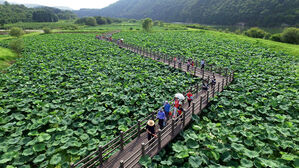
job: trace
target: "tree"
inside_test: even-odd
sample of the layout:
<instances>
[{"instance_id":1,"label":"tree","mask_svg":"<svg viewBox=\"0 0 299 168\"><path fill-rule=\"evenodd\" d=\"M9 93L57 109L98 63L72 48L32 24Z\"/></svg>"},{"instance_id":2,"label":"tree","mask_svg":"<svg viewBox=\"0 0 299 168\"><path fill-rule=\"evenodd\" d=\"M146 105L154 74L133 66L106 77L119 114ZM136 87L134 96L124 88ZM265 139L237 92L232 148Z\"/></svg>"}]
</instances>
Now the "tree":
<instances>
[{"instance_id":1,"label":"tree","mask_svg":"<svg viewBox=\"0 0 299 168\"><path fill-rule=\"evenodd\" d=\"M20 38L13 40L9 43L9 48L13 50L14 50L19 56L21 52L22 52L24 48L24 43L22 39Z\"/></svg>"},{"instance_id":2,"label":"tree","mask_svg":"<svg viewBox=\"0 0 299 168\"><path fill-rule=\"evenodd\" d=\"M14 27L10 29L9 35L16 37L19 37L25 34L23 30L21 28L17 27Z\"/></svg>"},{"instance_id":3,"label":"tree","mask_svg":"<svg viewBox=\"0 0 299 168\"><path fill-rule=\"evenodd\" d=\"M51 11L43 10L37 10L39 11L34 11L32 15L32 17L33 21L40 22L57 22L58 20L58 16L52 12Z\"/></svg>"},{"instance_id":4,"label":"tree","mask_svg":"<svg viewBox=\"0 0 299 168\"><path fill-rule=\"evenodd\" d=\"M85 24L91 26L96 26L97 25L96 20L94 17L87 17L86 20Z\"/></svg>"},{"instance_id":5,"label":"tree","mask_svg":"<svg viewBox=\"0 0 299 168\"><path fill-rule=\"evenodd\" d=\"M51 29L46 27L44 28L43 29L44 34L51 34Z\"/></svg>"},{"instance_id":6,"label":"tree","mask_svg":"<svg viewBox=\"0 0 299 168\"><path fill-rule=\"evenodd\" d=\"M153 23L152 24L152 19L148 18L147 18L143 20L142 25L143 29L146 31L150 31L152 29Z\"/></svg>"},{"instance_id":7,"label":"tree","mask_svg":"<svg viewBox=\"0 0 299 168\"><path fill-rule=\"evenodd\" d=\"M245 32L245 35L250 37L259 38L264 38L267 34L265 31L257 27L252 27L254 28L251 28Z\"/></svg>"},{"instance_id":8,"label":"tree","mask_svg":"<svg viewBox=\"0 0 299 168\"><path fill-rule=\"evenodd\" d=\"M99 16L95 17L95 18L98 25L102 25L107 24L107 19L103 17Z\"/></svg>"},{"instance_id":9,"label":"tree","mask_svg":"<svg viewBox=\"0 0 299 168\"><path fill-rule=\"evenodd\" d=\"M283 33L281 35L281 39L283 42L295 44L299 44L299 28L291 27L289 28L284 29Z\"/></svg>"}]
</instances>

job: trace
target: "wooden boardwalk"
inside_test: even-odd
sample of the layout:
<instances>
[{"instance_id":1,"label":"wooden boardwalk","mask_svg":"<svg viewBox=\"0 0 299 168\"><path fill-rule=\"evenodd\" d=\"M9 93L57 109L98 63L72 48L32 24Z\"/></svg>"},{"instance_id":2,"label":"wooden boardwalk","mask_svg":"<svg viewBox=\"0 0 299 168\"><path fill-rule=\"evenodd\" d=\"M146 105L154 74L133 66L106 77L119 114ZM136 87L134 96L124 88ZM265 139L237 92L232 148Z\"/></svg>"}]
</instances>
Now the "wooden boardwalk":
<instances>
[{"instance_id":1,"label":"wooden boardwalk","mask_svg":"<svg viewBox=\"0 0 299 168\"><path fill-rule=\"evenodd\" d=\"M233 72L229 73L227 69L223 70L214 68L211 66L208 67L209 70L202 70L197 67L192 68L190 67L191 71L187 72L187 64L183 60L181 64L172 60L174 59L151 51L142 48L127 44L120 44L119 46L123 48L160 62L170 66L204 79L205 81L209 82L212 76L214 75L216 79L216 85L209 87L208 91L201 90L201 85L197 84L187 91L191 90L194 97L191 107L188 107L188 103L183 102L183 107L185 111L178 119L169 119L166 126L162 130L158 130L158 124L157 124L156 129L158 132L158 138L153 138L150 144L147 139L147 134L145 130L146 123L148 119L155 119L156 115L156 112L151 113L149 116L142 120L138 121L138 124L132 127L124 133L122 131L119 136L107 144L96 151L75 164L71 165L71 167L84 167L89 168L93 167L104 168L117 168L121 167L131 168L140 167L139 162L138 164L140 158L145 155L154 156L162 149L186 127L192 120L192 115L199 115L204 108L208 105L209 100L219 92L223 91L224 87L233 81ZM212 72L213 69L219 71L215 72ZM179 59L185 60L183 57ZM222 75L223 73L227 76Z\"/></svg>"}]
</instances>

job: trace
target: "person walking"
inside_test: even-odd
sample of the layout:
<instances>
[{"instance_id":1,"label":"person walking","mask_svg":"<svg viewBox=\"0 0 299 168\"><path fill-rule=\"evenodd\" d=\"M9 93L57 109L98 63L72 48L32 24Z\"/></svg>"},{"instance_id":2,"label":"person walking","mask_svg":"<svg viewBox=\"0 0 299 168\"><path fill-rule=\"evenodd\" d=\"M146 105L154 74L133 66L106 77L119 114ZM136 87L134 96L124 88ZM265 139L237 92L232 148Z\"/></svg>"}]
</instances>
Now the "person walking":
<instances>
[{"instance_id":1,"label":"person walking","mask_svg":"<svg viewBox=\"0 0 299 168\"><path fill-rule=\"evenodd\" d=\"M214 87L216 84L216 79L214 74L211 81L212 86Z\"/></svg>"},{"instance_id":2,"label":"person walking","mask_svg":"<svg viewBox=\"0 0 299 168\"><path fill-rule=\"evenodd\" d=\"M209 86L208 87L208 83L203 82L202 89L205 91L207 91Z\"/></svg>"},{"instance_id":3,"label":"person walking","mask_svg":"<svg viewBox=\"0 0 299 168\"><path fill-rule=\"evenodd\" d=\"M148 134L148 141L150 141L153 137L157 137L157 135L155 133L155 122L153 120L149 120L147 123L146 130Z\"/></svg>"},{"instance_id":4,"label":"person walking","mask_svg":"<svg viewBox=\"0 0 299 168\"><path fill-rule=\"evenodd\" d=\"M178 98L175 98L174 103L174 108L172 116L174 118L176 118L177 114L177 111L180 103Z\"/></svg>"},{"instance_id":5,"label":"person walking","mask_svg":"<svg viewBox=\"0 0 299 168\"><path fill-rule=\"evenodd\" d=\"M201 61L201 70L203 70L205 66L205 62L203 58Z\"/></svg>"},{"instance_id":6,"label":"person walking","mask_svg":"<svg viewBox=\"0 0 299 168\"><path fill-rule=\"evenodd\" d=\"M193 59L191 63L192 69L193 71L194 68L194 63Z\"/></svg>"},{"instance_id":7,"label":"person walking","mask_svg":"<svg viewBox=\"0 0 299 168\"><path fill-rule=\"evenodd\" d=\"M188 59L187 64L187 72L189 72L191 63L190 59Z\"/></svg>"},{"instance_id":8,"label":"person walking","mask_svg":"<svg viewBox=\"0 0 299 168\"><path fill-rule=\"evenodd\" d=\"M171 105L167 102L169 101L165 101L164 106L164 110L167 120L169 119L169 114L171 107Z\"/></svg>"},{"instance_id":9,"label":"person walking","mask_svg":"<svg viewBox=\"0 0 299 168\"><path fill-rule=\"evenodd\" d=\"M191 92L190 91L187 93L188 107L192 106L191 105L191 103L193 99L193 96Z\"/></svg>"},{"instance_id":10,"label":"person walking","mask_svg":"<svg viewBox=\"0 0 299 168\"><path fill-rule=\"evenodd\" d=\"M164 123L166 119L166 117L164 111L163 112L162 108L160 108L157 115L157 119L159 119L158 125L159 124L161 131L164 127Z\"/></svg>"}]
</instances>

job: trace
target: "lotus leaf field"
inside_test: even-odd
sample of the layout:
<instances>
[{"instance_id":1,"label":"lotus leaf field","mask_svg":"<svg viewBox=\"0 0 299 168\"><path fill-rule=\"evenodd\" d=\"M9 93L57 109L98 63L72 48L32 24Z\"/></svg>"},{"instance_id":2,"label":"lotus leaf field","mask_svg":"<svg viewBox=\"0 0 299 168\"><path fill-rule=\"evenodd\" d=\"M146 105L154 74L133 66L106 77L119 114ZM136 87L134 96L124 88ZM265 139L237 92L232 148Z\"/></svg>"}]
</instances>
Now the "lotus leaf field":
<instances>
[{"instance_id":1,"label":"lotus leaf field","mask_svg":"<svg viewBox=\"0 0 299 168\"><path fill-rule=\"evenodd\" d=\"M118 135L120 131L124 131L141 119L161 106L164 100L170 100L175 93L179 91L183 92L187 88L199 81L189 75L162 64L119 48L111 43L94 39L94 35L78 34L52 34L50 35L40 35L24 37L25 49L20 59L4 73L0 74L0 167L18 167L22 168L47 167L69 167L69 163L85 156L96 149L98 145L106 143ZM2 41L1 46L7 46L8 41Z\"/></svg>"},{"instance_id":2,"label":"lotus leaf field","mask_svg":"<svg viewBox=\"0 0 299 168\"><path fill-rule=\"evenodd\" d=\"M126 42L174 56L182 55L200 60L204 58L207 62L212 63L218 66L227 67L236 71L234 82L225 89L218 97L214 98L208 109L205 109L201 117L193 116L194 123L165 149L152 159L146 158L142 158L140 163L149 167L169 167L173 168L186 167L191 167L195 168L202 167L216 168L223 167L272 167L282 168L299 167L299 121L298 76L296 76L296 68L298 68L298 58L279 52L272 51L258 43L253 43L239 40L227 39L218 34L209 31L193 32L160 32L146 33L138 32L134 33L126 32L122 32L113 36L116 38L124 38Z\"/></svg>"}]
</instances>

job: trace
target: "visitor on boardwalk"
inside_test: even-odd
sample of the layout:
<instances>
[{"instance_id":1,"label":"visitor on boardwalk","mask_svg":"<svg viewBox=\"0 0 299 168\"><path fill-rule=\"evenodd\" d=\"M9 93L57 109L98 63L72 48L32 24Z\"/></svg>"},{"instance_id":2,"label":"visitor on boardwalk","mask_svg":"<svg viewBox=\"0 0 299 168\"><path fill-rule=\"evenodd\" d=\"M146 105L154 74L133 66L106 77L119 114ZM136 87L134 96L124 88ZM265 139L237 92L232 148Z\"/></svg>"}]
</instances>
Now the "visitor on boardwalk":
<instances>
[{"instance_id":1,"label":"visitor on boardwalk","mask_svg":"<svg viewBox=\"0 0 299 168\"><path fill-rule=\"evenodd\" d=\"M168 102L169 101L165 101L164 106L164 110L167 120L169 119L169 114L171 106Z\"/></svg>"},{"instance_id":2,"label":"visitor on boardwalk","mask_svg":"<svg viewBox=\"0 0 299 168\"><path fill-rule=\"evenodd\" d=\"M205 62L203 58L201 61L201 68L203 71L205 64Z\"/></svg>"},{"instance_id":3,"label":"visitor on boardwalk","mask_svg":"<svg viewBox=\"0 0 299 168\"><path fill-rule=\"evenodd\" d=\"M157 115L157 119L159 119L158 125L159 124L161 131L164 127L164 122L166 121L166 117L164 111L163 112L162 108L160 108Z\"/></svg>"},{"instance_id":4,"label":"visitor on boardwalk","mask_svg":"<svg viewBox=\"0 0 299 168\"><path fill-rule=\"evenodd\" d=\"M177 58L175 56L173 61L176 62L177 60Z\"/></svg>"},{"instance_id":5,"label":"visitor on boardwalk","mask_svg":"<svg viewBox=\"0 0 299 168\"><path fill-rule=\"evenodd\" d=\"M191 63L191 61L192 60L188 59L187 64L187 72L189 72Z\"/></svg>"},{"instance_id":6,"label":"visitor on boardwalk","mask_svg":"<svg viewBox=\"0 0 299 168\"><path fill-rule=\"evenodd\" d=\"M99 39L99 35L95 35L97 36L94 38Z\"/></svg>"},{"instance_id":7,"label":"visitor on boardwalk","mask_svg":"<svg viewBox=\"0 0 299 168\"><path fill-rule=\"evenodd\" d=\"M192 69L194 69L194 63L193 59L191 63Z\"/></svg>"},{"instance_id":8,"label":"visitor on boardwalk","mask_svg":"<svg viewBox=\"0 0 299 168\"><path fill-rule=\"evenodd\" d=\"M181 104L179 104L178 111L178 116L180 116L184 110Z\"/></svg>"},{"instance_id":9,"label":"visitor on boardwalk","mask_svg":"<svg viewBox=\"0 0 299 168\"><path fill-rule=\"evenodd\" d=\"M173 118L176 118L177 116L177 112L180 102L178 98L175 98L174 103L174 109L172 115Z\"/></svg>"},{"instance_id":10,"label":"visitor on boardwalk","mask_svg":"<svg viewBox=\"0 0 299 168\"><path fill-rule=\"evenodd\" d=\"M202 89L205 91L207 91L209 86L208 87L208 83L203 82Z\"/></svg>"},{"instance_id":11,"label":"visitor on boardwalk","mask_svg":"<svg viewBox=\"0 0 299 168\"><path fill-rule=\"evenodd\" d=\"M148 141L150 141L153 137L157 137L157 135L155 133L155 122L153 120L149 120L147 123L146 130L148 134Z\"/></svg>"},{"instance_id":12,"label":"visitor on boardwalk","mask_svg":"<svg viewBox=\"0 0 299 168\"><path fill-rule=\"evenodd\" d=\"M178 61L178 65L180 69L181 67L181 58L179 56Z\"/></svg>"},{"instance_id":13,"label":"visitor on boardwalk","mask_svg":"<svg viewBox=\"0 0 299 168\"><path fill-rule=\"evenodd\" d=\"M187 94L188 106L189 108L193 99L193 96L191 92L189 91Z\"/></svg>"},{"instance_id":14,"label":"visitor on boardwalk","mask_svg":"<svg viewBox=\"0 0 299 168\"><path fill-rule=\"evenodd\" d=\"M214 74L211 81L212 86L213 84L213 87L216 83L216 79Z\"/></svg>"}]
</instances>

